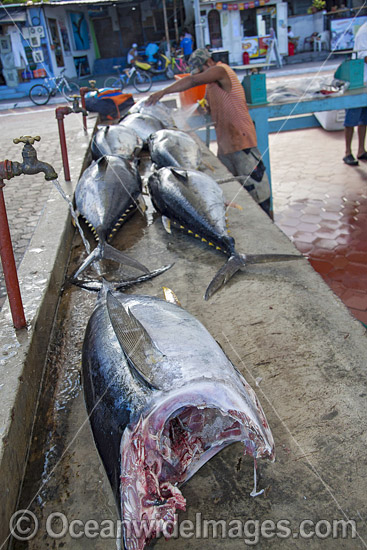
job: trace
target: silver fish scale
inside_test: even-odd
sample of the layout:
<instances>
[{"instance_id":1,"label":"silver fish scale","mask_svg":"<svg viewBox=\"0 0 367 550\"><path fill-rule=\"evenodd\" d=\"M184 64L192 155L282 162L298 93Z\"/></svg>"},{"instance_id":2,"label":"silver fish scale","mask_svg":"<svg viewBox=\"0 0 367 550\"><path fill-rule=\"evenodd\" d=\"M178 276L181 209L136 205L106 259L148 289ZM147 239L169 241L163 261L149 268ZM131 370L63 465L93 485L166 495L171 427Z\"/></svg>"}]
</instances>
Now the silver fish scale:
<instances>
[{"instance_id":1,"label":"silver fish scale","mask_svg":"<svg viewBox=\"0 0 367 550\"><path fill-rule=\"evenodd\" d=\"M149 147L152 160L158 167L173 166L189 169L198 169L202 158L201 151L194 139L188 134L180 130L166 129L158 131L152 135L149 141Z\"/></svg>"},{"instance_id":2,"label":"silver fish scale","mask_svg":"<svg viewBox=\"0 0 367 550\"><path fill-rule=\"evenodd\" d=\"M76 187L75 194L75 199L77 208L84 218L96 228L102 226L107 229L112 229L112 226L131 204L135 204L134 199L140 192L140 181L134 168L126 161L117 157L107 156L108 164L106 170L100 169L97 161L93 162L84 172Z\"/></svg>"},{"instance_id":3,"label":"silver fish scale","mask_svg":"<svg viewBox=\"0 0 367 550\"><path fill-rule=\"evenodd\" d=\"M132 113L134 114L127 115L119 124L126 127L131 128L135 131L142 140L146 142L150 135L164 128L164 125L158 118L140 113Z\"/></svg>"},{"instance_id":4,"label":"silver fish scale","mask_svg":"<svg viewBox=\"0 0 367 550\"><path fill-rule=\"evenodd\" d=\"M154 297L131 295L116 296L120 302L138 319L148 333L157 348L163 355L162 360L158 363L151 365L151 371L150 382L156 387L167 392L199 379L208 379L233 385L240 392L243 383L233 366L220 347L204 326L194 317L182 308Z\"/></svg>"},{"instance_id":5,"label":"silver fish scale","mask_svg":"<svg viewBox=\"0 0 367 550\"><path fill-rule=\"evenodd\" d=\"M178 179L174 172L168 168L163 168L159 171L161 184L164 186L166 181L183 188L187 188L195 199L195 203L193 205L198 213L204 217L216 231L220 236L228 236L228 231L226 225L226 210L224 202L224 197L221 189L215 180L208 175L196 170L187 170L175 169L176 172L187 178L187 182L183 183Z\"/></svg>"},{"instance_id":6,"label":"silver fish scale","mask_svg":"<svg viewBox=\"0 0 367 550\"><path fill-rule=\"evenodd\" d=\"M98 130L94 137L96 146L101 149L102 154L107 154L120 155L129 159L134 154L139 154L143 146L143 141L133 129L131 128L116 125L107 127L103 127Z\"/></svg>"},{"instance_id":7,"label":"silver fish scale","mask_svg":"<svg viewBox=\"0 0 367 550\"><path fill-rule=\"evenodd\" d=\"M160 120L167 127L171 126L175 126L175 123L173 115L172 109L160 102L158 102L154 105L146 106L146 99L142 99L135 104L129 111L129 113L140 113L144 115L154 116Z\"/></svg>"}]
</instances>

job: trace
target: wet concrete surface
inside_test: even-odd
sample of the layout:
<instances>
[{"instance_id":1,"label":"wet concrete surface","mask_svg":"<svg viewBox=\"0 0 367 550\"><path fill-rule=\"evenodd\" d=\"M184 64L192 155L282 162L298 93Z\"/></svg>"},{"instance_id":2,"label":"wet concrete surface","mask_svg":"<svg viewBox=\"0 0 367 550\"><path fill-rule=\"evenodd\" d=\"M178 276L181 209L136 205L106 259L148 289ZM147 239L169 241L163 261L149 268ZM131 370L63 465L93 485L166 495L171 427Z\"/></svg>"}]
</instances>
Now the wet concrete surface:
<instances>
[{"instance_id":1,"label":"wet concrete surface","mask_svg":"<svg viewBox=\"0 0 367 550\"><path fill-rule=\"evenodd\" d=\"M255 544L259 548L338 548L353 549L366 547L366 440L365 374L366 340L365 331L304 259L288 263L254 265L239 273L207 303L202 298L208 283L225 260L224 256L184 234L165 232L158 215L150 217L136 213L111 242L152 269L175 261L174 267L160 277L128 291L162 297L163 284L175 291L183 306L203 323L256 391L264 409L275 439L277 456L275 463L259 461L260 485L266 493L254 499L249 496L252 488L252 462L243 457L241 445L233 445L212 459L183 488L188 510L179 514L180 526L185 519L225 520L228 531L234 520L261 522L286 520L291 530L285 538L275 529L275 536L257 535L256 523L248 524L246 533L219 538L197 536L157 541L156 548L194 549L203 547L241 549ZM13 541L13 549L116 549L115 539L62 536L59 540L48 536L45 526L50 513L63 512L69 525L72 520L116 520L118 516L111 491L94 445L85 409L80 379L81 348L86 325L97 295L66 284L60 304L49 355L25 482L18 509L29 508L37 517L41 528L34 538L26 543ZM226 198L242 205L244 210L228 209L229 225L239 251L251 253L297 253L287 237L275 226L235 181L222 185ZM298 534L302 520L329 522L348 519L355 521L357 532L355 538L322 537L314 536L303 538ZM75 236L68 274L72 273L85 255L80 238ZM229 175L209 152L205 152L207 171L219 179ZM123 274L109 263L108 273L117 279ZM315 529L308 522L306 534ZM55 531L63 527L56 521Z\"/></svg>"}]
</instances>

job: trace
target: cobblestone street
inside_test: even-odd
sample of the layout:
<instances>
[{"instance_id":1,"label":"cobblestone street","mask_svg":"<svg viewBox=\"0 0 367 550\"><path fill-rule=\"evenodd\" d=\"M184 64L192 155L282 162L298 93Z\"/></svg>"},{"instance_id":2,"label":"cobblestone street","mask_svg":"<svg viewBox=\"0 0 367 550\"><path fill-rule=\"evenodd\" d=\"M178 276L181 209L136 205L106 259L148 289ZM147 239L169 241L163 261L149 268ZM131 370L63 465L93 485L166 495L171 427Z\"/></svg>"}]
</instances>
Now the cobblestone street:
<instances>
[{"instance_id":1,"label":"cobblestone street","mask_svg":"<svg viewBox=\"0 0 367 550\"><path fill-rule=\"evenodd\" d=\"M33 107L0 112L1 131L0 135L1 155L0 161L6 160L22 162L21 155L23 144L14 144L12 140L23 135L40 136L41 142L35 142L35 146L39 160L52 164L59 175L59 180L63 181L62 165L57 122L55 118L55 106L47 106L43 107ZM4 182L5 186L3 190L16 263L18 267L28 247L41 214L52 188L52 182L45 181L43 173L32 176L20 176ZM78 149L78 140L84 139L81 115L71 114L64 119L67 144L69 156L73 156L73 151ZM0 265L0 309L3 304L6 296L6 292L1 263ZM78 177L79 173L71 174L72 178ZM92 127L92 121L88 127Z\"/></svg>"}]
</instances>

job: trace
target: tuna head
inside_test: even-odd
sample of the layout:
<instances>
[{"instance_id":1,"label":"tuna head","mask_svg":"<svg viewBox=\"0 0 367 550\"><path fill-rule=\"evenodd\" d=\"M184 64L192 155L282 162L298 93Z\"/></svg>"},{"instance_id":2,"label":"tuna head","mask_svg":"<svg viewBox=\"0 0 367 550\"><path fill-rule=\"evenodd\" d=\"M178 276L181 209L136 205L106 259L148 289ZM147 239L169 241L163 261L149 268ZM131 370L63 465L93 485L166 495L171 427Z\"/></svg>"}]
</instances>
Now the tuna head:
<instances>
[{"instance_id":1,"label":"tuna head","mask_svg":"<svg viewBox=\"0 0 367 550\"><path fill-rule=\"evenodd\" d=\"M185 500L178 486L186 481L205 463L227 445L237 441L244 442L244 452L255 458L263 457L274 458L274 446L272 436L263 412L252 389L235 369L216 342L198 321L181 308L158 299L141 296L117 296L109 292L106 300L100 307L94 330L105 334L87 348L92 355L98 352L99 360L88 366L86 352L84 377L89 385L86 395L102 398L96 407L91 399L88 407L94 407L91 420L94 436L121 509L124 531L124 543L127 550L142 550L149 541L161 532L168 538L173 528L176 510L185 508Z\"/></svg>"}]
</instances>

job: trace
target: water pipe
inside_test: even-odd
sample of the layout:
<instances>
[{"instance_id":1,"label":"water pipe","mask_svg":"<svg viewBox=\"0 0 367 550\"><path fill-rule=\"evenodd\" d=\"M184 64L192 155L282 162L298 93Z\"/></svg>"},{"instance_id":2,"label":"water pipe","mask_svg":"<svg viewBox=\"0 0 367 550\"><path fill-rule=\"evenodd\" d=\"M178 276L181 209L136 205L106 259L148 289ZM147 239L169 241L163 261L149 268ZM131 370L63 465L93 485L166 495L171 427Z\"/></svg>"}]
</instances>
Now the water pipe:
<instances>
[{"instance_id":1,"label":"water pipe","mask_svg":"<svg viewBox=\"0 0 367 550\"><path fill-rule=\"evenodd\" d=\"M8 180L20 174L35 174L41 172L45 173L45 180L57 179L57 174L51 165L38 160L36 151L33 145L34 141L39 141L41 137L22 136L21 138L13 140L15 144L22 142L25 144L22 151L23 163L7 161L0 162L0 253L6 287L13 321L14 326L17 330L26 327L26 322L17 273L7 215L3 191L5 186L4 179Z\"/></svg>"},{"instance_id":2,"label":"water pipe","mask_svg":"<svg viewBox=\"0 0 367 550\"><path fill-rule=\"evenodd\" d=\"M71 113L77 113L81 112L83 115L83 120L87 116L87 112L84 108L79 106L79 96L74 96L73 103L73 107L65 106L60 106L55 109L55 114L58 124L59 135L62 158L65 180L65 181L70 182L70 173L66 141L64 123L64 117Z\"/></svg>"}]
</instances>

